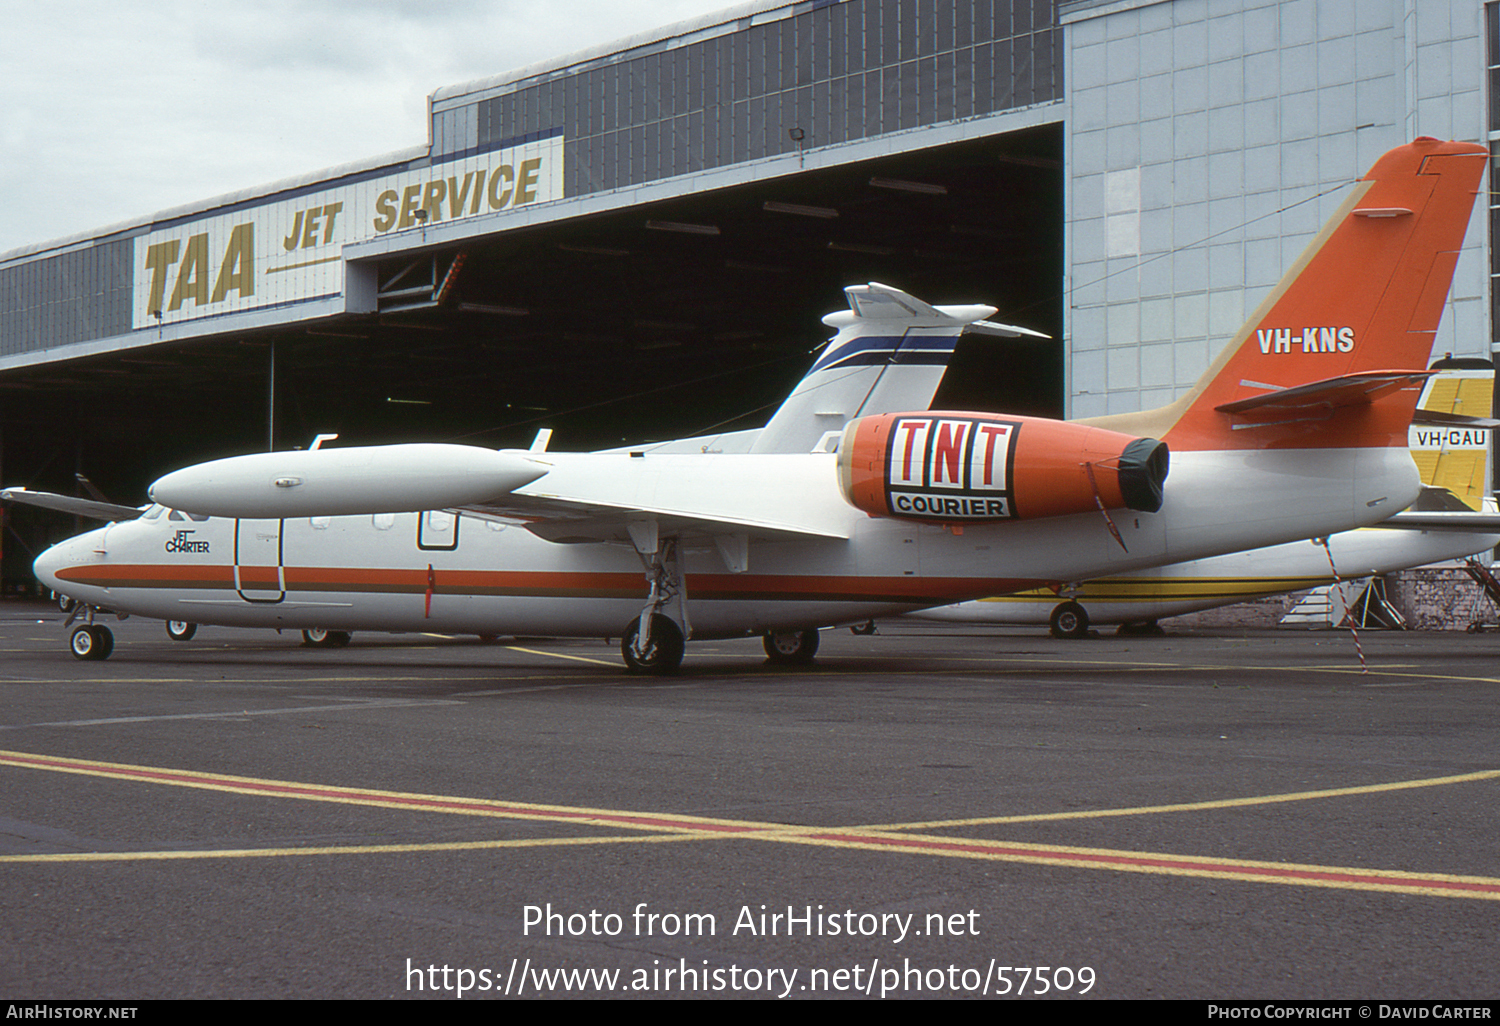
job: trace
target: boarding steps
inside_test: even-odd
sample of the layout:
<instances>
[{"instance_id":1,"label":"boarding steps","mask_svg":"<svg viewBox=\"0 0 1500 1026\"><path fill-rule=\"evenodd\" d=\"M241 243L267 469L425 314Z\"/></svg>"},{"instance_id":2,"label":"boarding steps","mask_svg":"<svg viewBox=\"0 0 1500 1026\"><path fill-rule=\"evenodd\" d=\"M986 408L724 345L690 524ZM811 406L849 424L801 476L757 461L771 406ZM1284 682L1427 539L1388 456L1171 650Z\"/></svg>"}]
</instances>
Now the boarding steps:
<instances>
[{"instance_id":1,"label":"boarding steps","mask_svg":"<svg viewBox=\"0 0 1500 1026\"><path fill-rule=\"evenodd\" d=\"M1334 602L1331 594L1333 586L1312 589L1280 618L1279 626L1314 629L1331 627L1335 621L1334 614ZM1338 618L1342 620L1342 609Z\"/></svg>"},{"instance_id":2,"label":"boarding steps","mask_svg":"<svg viewBox=\"0 0 1500 1026\"><path fill-rule=\"evenodd\" d=\"M1377 577L1368 577L1316 588L1309 592L1279 620L1279 626L1325 629L1336 626L1372 628L1405 629L1406 625L1403 615L1389 602L1385 592L1384 581Z\"/></svg>"},{"instance_id":3,"label":"boarding steps","mask_svg":"<svg viewBox=\"0 0 1500 1026\"><path fill-rule=\"evenodd\" d=\"M1477 558L1470 557L1463 560L1464 570L1480 587L1494 608L1500 609L1500 582L1490 568ZM1479 632L1486 628L1486 619L1476 608L1476 616L1467 629L1471 632Z\"/></svg>"}]
</instances>

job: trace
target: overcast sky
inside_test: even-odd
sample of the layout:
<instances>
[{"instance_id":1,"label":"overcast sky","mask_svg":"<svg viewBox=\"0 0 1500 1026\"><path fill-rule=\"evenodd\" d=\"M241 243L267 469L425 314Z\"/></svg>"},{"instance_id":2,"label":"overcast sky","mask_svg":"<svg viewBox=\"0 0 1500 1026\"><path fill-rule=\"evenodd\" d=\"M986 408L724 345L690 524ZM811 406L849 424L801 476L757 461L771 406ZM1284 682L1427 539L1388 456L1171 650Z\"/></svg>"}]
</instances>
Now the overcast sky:
<instances>
[{"instance_id":1,"label":"overcast sky","mask_svg":"<svg viewBox=\"0 0 1500 1026\"><path fill-rule=\"evenodd\" d=\"M144 0L0 0L0 253L137 218L183 204L427 142L426 97L438 88L479 79L736 5L734 0Z\"/></svg>"}]
</instances>

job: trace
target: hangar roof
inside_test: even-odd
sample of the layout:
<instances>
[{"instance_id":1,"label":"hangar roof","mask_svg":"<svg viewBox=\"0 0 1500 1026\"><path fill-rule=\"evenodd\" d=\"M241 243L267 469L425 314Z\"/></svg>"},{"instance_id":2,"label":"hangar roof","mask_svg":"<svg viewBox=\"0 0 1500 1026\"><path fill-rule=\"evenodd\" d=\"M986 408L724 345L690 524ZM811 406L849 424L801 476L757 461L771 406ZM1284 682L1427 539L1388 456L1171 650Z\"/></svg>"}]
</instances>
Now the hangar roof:
<instances>
[{"instance_id":1,"label":"hangar roof","mask_svg":"<svg viewBox=\"0 0 1500 1026\"><path fill-rule=\"evenodd\" d=\"M572 69L668 41L689 37L700 37L738 29L741 21L759 16L763 19L786 17L798 12L824 6L838 0L801 0L792 4L781 0L752 0L715 12L652 29L609 43L587 48L558 57L536 62L500 74L437 89L429 97L434 107L456 100L495 90L554 72Z\"/></svg>"}]
</instances>

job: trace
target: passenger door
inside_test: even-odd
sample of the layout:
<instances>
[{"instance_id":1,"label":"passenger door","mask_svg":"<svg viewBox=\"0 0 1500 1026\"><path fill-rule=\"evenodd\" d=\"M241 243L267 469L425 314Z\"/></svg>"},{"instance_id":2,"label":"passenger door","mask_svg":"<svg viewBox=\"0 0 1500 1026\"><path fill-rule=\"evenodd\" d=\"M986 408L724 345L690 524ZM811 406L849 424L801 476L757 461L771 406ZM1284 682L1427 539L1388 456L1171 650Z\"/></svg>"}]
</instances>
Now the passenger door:
<instances>
[{"instance_id":1,"label":"passenger door","mask_svg":"<svg viewBox=\"0 0 1500 1026\"><path fill-rule=\"evenodd\" d=\"M248 602L272 603L282 601L285 595L284 577L282 565L282 520L242 519L235 522L235 582L239 595Z\"/></svg>"}]
</instances>

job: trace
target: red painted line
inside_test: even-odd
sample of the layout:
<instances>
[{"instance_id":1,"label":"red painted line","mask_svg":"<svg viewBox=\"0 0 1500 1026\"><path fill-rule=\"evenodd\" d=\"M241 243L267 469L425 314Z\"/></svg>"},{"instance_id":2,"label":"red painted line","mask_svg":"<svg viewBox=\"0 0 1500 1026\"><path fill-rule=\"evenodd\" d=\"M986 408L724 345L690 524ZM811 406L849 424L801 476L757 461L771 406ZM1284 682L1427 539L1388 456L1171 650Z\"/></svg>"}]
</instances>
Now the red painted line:
<instances>
[{"instance_id":1,"label":"red painted line","mask_svg":"<svg viewBox=\"0 0 1500 1026\"><path fill-rule=\"evenodd\" d=\"M641 828L684 830L731 834L752 832L765 828L756 824L732 824L666 816L563 809L547 806L477 800L447 799L326 786L298 785L229 776L152 769L124 765L28 755L24 753L5 753L0 759L9 763L103 775L111 777L286 797L346 801L379 806L504 815L550 820L602 822Z\"/></svg>"},{"instance_id":2,"label":"red painted line","mask_svg":"<svg viewBox=\"0 0 1500 1026\"><path fill-rule=\"evenodd\" d=\"M544 821L605 823L626 828L754 837L786 843L830 843L913 853L948 853L1090 868L1228 877L1251 881L1378 888L1500 898L1500 880L1453 878L1435 875L1350 871L1334 867L1290 866L1154 854L1137 854L975 840L885 835L873 832L812 830L794 825L717 821L685 817L433 797L328 786L294 784L222 775L167 770L3 751L0 762L125 779L281 797L347 802L383 807L504 816Z\"/></svg>"},{"instance_id":3,"label":"red painted line","mask_svg":"<svg viewBox=\"0 0 1500 1026\"><path fill-rule=\"evenodd\" d=\"M969 841L943 841L914 838L893 838L861 833L819 833L806 835L814 839L906 850L954 851L969 854L1007 856L1033 861L1046 860L1107 868L1154 869L1312 883L1322 882L1393 887L1409 890L1415 888L1500 896L1500 882L1456 880L1434 875L1393 875L1376 872L1363 873L1229 861L1206 861L1185 857L1119 854L1032 846L1020 847L999 842Z\"/></svg>"}]
</instances>

